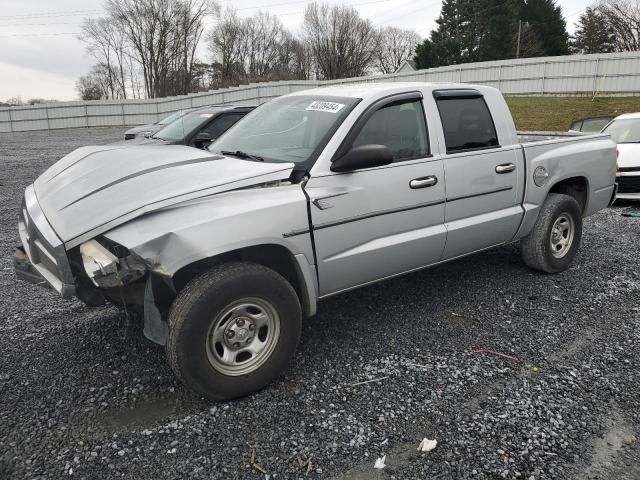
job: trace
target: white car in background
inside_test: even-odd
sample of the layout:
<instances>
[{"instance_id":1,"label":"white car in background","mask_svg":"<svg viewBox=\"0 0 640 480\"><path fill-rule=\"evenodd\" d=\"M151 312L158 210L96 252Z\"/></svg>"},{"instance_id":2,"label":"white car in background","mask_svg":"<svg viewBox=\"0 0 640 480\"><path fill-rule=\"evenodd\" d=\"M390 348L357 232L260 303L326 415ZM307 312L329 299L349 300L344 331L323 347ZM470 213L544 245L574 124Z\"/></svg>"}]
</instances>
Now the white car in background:
<instances>
[{"instance_id":1,"label":"white car in background","mask_svg":"<svg viewBox=\"0 0 640 480\"><path fill-rule=\"evenodd\" d=\"M640 112L621 115L612 120L608 125L603 128L602 133L608 133L618 145L618 168L617 179L618 187L617 198L627 200L640 200Z\"/></svg>"}]
</instances>

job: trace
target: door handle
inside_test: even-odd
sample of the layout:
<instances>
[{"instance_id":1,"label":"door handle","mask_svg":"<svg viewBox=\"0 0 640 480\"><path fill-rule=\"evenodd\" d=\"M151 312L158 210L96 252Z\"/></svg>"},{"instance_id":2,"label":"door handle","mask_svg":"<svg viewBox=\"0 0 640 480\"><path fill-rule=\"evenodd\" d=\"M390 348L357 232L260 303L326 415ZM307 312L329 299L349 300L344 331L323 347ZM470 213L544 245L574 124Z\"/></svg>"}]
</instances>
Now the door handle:
<instances>
[{"instance_id":1,"label":"door handle","mask_svg":"<svg viewBox=\"0 0 640 480\"><path fill-rule=\"evenodd\" d=\"M495 169L496 173L500 174L507 173L514 171L517 167L512 163L508 163L506 164L502 164L495 167Z\"/></svg>"},{"instance_id":2,"label":"door handle","mask_svg":"<svg viewBox=\"0 0 640 480\"><path fill-rule=\"evenodd\" d=\"M422 177L414 179L410 181L409 185L411 189L416 189L434 186L438 183L437 177L433 176L425 176L427 177Z\"/></svg>"}]
</instances>

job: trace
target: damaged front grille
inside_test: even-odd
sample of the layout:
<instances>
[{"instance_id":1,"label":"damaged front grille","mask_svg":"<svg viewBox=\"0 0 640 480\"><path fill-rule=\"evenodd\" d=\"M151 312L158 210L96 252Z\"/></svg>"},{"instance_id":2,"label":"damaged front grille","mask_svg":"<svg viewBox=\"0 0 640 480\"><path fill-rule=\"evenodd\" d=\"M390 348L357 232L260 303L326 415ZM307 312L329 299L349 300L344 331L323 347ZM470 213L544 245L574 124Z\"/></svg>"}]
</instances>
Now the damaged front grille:
<instances>
[{"instance_id":1,"label":"damaged front grille","mask_svg":"<svg viewBox=\"0 0 640 480\"><path fill-rule=\"evenodd\" d=\"M31 264L46 281L65 298L73 297L75 291L74 280L64 246L47 221L38 203L32 185L26 189L19 222L19 233L24 250Z\"/></svg>"}]
</instances>

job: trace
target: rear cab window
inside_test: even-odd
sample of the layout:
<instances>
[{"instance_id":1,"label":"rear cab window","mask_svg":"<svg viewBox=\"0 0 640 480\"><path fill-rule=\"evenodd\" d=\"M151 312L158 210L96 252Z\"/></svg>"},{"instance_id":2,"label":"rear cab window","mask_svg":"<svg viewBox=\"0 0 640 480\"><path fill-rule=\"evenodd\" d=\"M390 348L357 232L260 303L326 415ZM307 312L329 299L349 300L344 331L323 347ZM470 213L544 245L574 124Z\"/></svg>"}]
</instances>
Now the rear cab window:
<instances>
[{"instance_id":1,"label":"rear cab window","mask_svg":"<svg viewBox=\"0 0 640 480\"><path fill-rule=\"evenodd\" d=\"M499 144L495 125L487 104L479 92L461 90L457 91L436 91L434 94L444 133L447 153L453 153L492 148L499 148Z\"/></svg>"}]
</instances>

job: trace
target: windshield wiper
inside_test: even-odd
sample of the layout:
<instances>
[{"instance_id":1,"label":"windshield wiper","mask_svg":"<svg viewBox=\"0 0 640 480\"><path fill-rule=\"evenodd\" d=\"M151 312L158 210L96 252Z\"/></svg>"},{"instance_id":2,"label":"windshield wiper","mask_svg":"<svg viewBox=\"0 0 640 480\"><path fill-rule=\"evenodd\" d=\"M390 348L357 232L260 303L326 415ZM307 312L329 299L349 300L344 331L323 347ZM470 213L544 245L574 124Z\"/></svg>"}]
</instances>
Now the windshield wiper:
<instances>
[{"instance_id":1,"label":"windshield wiper","mask_svg":"<svg viewBox=\"0 0 640 480\"><path fill-rule=\"evenodd\" d=\"M250 154L239 150L233 151L226 151L224 150L219 153L229 156L234 156L243 159L247 159L249 160L263 162L264 158L259 156Z\"/></svg>"}]
</instances>

